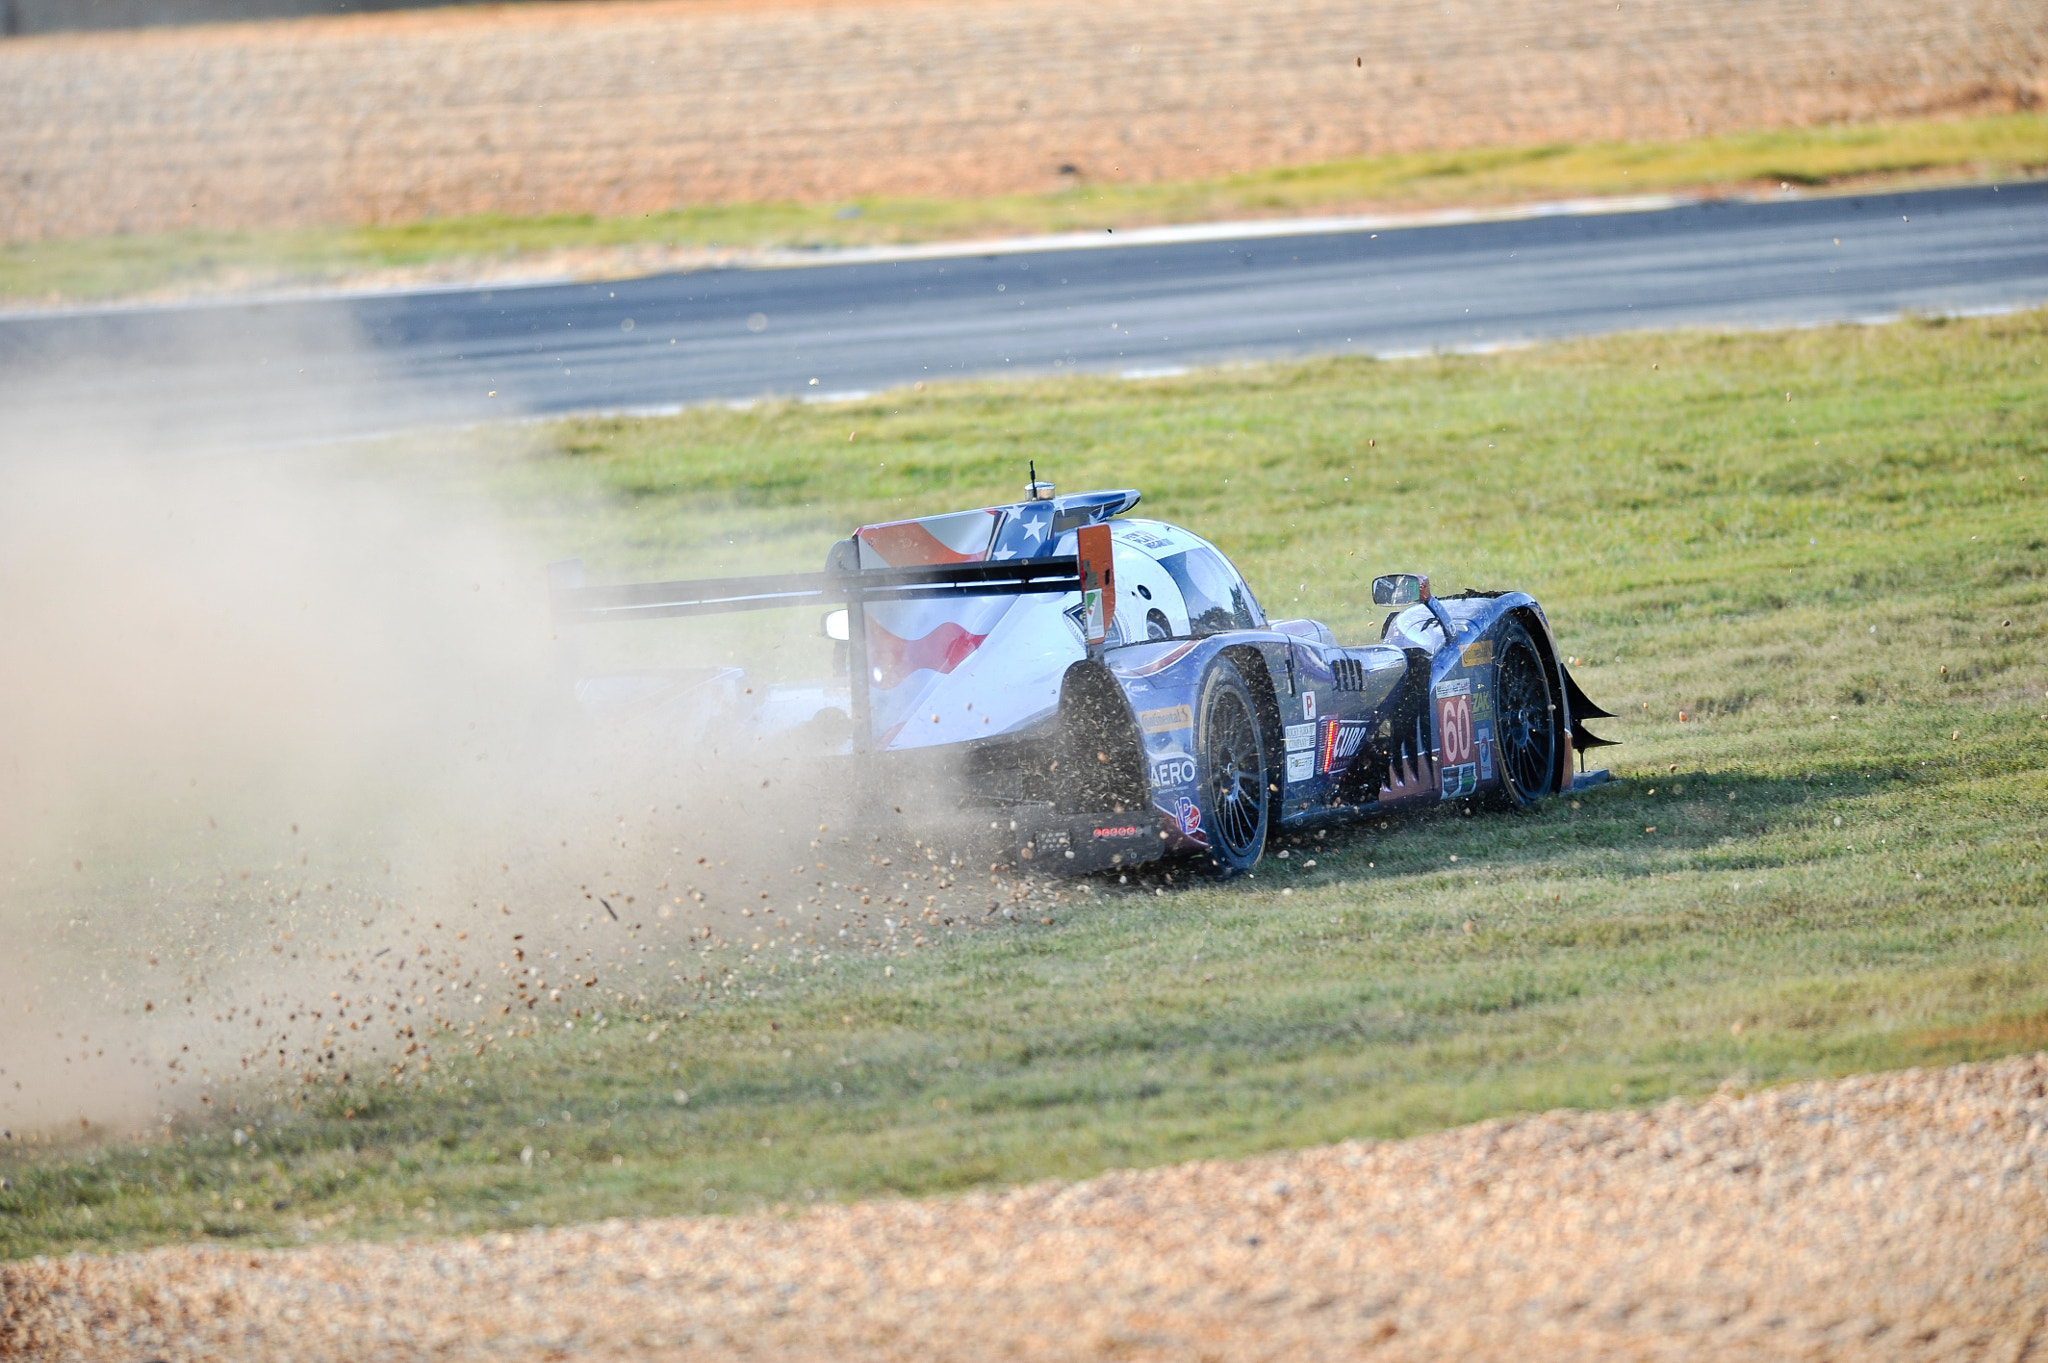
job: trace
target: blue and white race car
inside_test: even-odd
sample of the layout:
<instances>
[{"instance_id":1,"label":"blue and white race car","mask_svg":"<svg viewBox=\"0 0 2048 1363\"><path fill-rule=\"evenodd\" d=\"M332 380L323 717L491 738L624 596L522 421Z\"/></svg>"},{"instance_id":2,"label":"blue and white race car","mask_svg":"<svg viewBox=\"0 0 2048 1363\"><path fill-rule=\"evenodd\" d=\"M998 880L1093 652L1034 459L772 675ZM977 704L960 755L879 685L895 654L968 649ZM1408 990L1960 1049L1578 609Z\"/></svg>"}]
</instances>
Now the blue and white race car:
<instances>
[{"instance_id":1,"label":"blue and white race car","mask_svg":"<svg viewBox=\"0 0 2048 1363\"><path fill-rule=\"evenodd\" d=\"M809 744L813 761L845 760L872 790L940 789L940 810L976 830L994 829L1018 859L1044 870L1087 872L1186 857L1228 876L1253 869L1276 833L1448 802L1519 807L1606 773L1573 773L1573 752L1605 744L1584 723L1608 715L1587 699L1565 667L1541 604L1521 591L1432 595L1426 577L1399 573L1374 581L1375 604L1392 607L1375 642L1345 645L1320 621L1268 618L1243 576L1212 543L1176 525L1128 516L1141 494L1125 489L1060 496L1033 476L1026 501L862 527L832 547L824 573L590 588L571 564L556 573L556 618L575 623L823 604L838 674L813 683L749 686L735 668L684 668L581 683L579 695L687 716L689 729Z\"/></svg>"}]
</instances>

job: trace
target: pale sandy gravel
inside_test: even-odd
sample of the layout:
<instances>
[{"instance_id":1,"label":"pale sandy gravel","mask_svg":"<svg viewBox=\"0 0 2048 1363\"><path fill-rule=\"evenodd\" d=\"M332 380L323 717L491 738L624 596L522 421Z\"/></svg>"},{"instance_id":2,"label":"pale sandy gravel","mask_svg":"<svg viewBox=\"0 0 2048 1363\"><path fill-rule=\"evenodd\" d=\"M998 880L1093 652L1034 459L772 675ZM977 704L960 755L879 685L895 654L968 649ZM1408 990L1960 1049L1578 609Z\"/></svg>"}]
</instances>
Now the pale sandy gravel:
<instances>
[{"instance_id":1,"label":"pale sandy gravel","mask_svg":"<svg viewBox=\"0 0 2048 1363\"><path fill-rule=\"evenodd\" d=\"M714 201L1046 190L1070 164L1094 180L1152 181L1382 151L1557 139L1671 137L1707 131L2016 106L2048 96L2048 5L2025 0L1302 0L624 0L612 4L536 5L0 40L0 239L327 222L383 222L489 211L630 213Z\"/></svg>"},{"instance_id":2,"label":"pale sandy gravel","mask_svg":"<svg viewBox=\"0 0 2048 1363\"><path fill-rule=\"evenodd\" d=\"M33 1359L1174 1359L1982 1359L2010 1363L2048 1351L2048 1054L1940 1071L1909 1071L1621 1113L1555 1113L1388 1144L1353 1143L1239 1162L1206 1162L943 1201L870 1203L781 1217L655 1220L409 1245L336 1244L269 1252L207 1248L0 1265L0 1354Z\"/></svg>"}]
</instances>

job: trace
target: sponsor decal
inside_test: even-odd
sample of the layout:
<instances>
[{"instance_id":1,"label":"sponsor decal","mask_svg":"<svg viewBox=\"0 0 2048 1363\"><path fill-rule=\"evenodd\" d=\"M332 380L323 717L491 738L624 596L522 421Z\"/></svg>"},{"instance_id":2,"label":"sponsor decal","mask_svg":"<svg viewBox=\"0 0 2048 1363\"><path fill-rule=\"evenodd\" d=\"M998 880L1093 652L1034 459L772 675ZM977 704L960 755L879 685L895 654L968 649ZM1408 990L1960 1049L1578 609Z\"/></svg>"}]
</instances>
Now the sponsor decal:
<instances>
[{"instance_id":1,"label":"sponsor decal","mask_svg":"<svg viewBox=\"0 0 2048 1363\"><path fill-rule=\"evenodd\" d=\"M1316 743L1315 734L1315 725L1311 723L1285 725L1285 747L1289 753L1313 749Z\"/></svg>"},{"instance_id":2,"label":"sponsor decal","mask_svg":"<svg viewBox=\"0 0 2048 1363\"><path fill-rule=\"evenodd\" d=\"M1171 541L1130 525L1117 526L1119 540L1154 550L1164 550L1172 547Z\"/></svg>"},{"instance_id":3,"label":"sponsor decal","mask_svg":"<svg viewBox=\"0 0 2048 1363\"><path fill-rule=\"evenodd\" d=\"M1137 836L1141 830L1135 825L1119 825L1121 826L1098 827L1093 829L1093 837L1098 839Z\"/></svg>"},{"instance_id":4,"label":"sponsor decal","mask_svg":"<svg viewBox=\"0 0 2048 1363\"><path fill-rule=\"evenodd\" d=\"M1193 720L1191 708L1184 704L1168 707L1141 711L1138 716L1141 728L1147 733L1157 733L1192 727Z\"/></svg>"},{"instance_id":5,"label":"sponsor decal","mask_svg":"<svg viewBox=\"0 0 2048 1363\"><path fill-rule=\"evenodd\" d=\"M1468 696L1472 693L1473 685L1471 678L1457 678L1438 683L1433 693L1439 698L1455 696Z\"/></svg>"},{"instance_id":6,"label":"sponsor decal","mask_svg":"<svg viewBox=\"0 0 2048 1363\"><path fill-rule=\"evenodd\" d=\"M1295 783L1311 779L1314 775L1315 763L1315 754L1312 748L1307 751L1287 753L1287 779L1289 783Z\"/></svg>"},{"instance_id":7,"label":"sponsor decal","mask_svg":"<svg viewBox=\"0 0 2048 1363\"><path fill-rule=\"evenodd\" d=\"M1191 800L1182 796L1176 802L1174 817L1181 832L1185 835L1199 834L1202 827L1201 813L1199 807Z\"/></svg>"},{"instance_id":8,"label":"sponsor decal","mask_svg":"<svg viewBox=\"0 0 2048 1363\"><path fill-rule=\"evenodd\" d=\"M1438 719L1438 738L1441 751L1440 761L1447 767L1475 761L1475 732L1470 695L1441 696L1437 701Z\"/></svg>"},{"instance_id":9,"label":"sponsor decal","mask_svg":"<svg viewBox=\"0 0 2048 1363\"><path fill-rule=\"evenodd\" d=\"M1152 772L1152 784L1156 787L1172 787L1190 784L1196 780L1196 765L1194 759L1184 754L1172 754L1164 757L1155 759Z\"/></svg>"},{"instance_id":10,"label":"sponsor decal","mask_svg":"<svg viewBox=\"0 0 2048 1363\"><path fill-rule=\"evenodd\" d=\"M1103 609L1104 593L1099 589L1084 591L1081 605L1083 634L1086 641L1093 643L1103 642L1107 633L1107 623Z\"/></svg>"},{"instance_id":11,"label":"sponsor decal","mask_svg":"<svg viewBox=\"0 0 2048 1363\"><path fill-rule=\"evenodd\" d=\"M1475 721L1491 721L1494 717L1492 698L1484 686L1477 688L1472 699L1472 711Z\"/></svg>"},{"instance_id":12,"label":"sponsor decal","mask_svg":"<svg viewBox=\"0 0 2048 1363\"><path fill-rule=\"evenodd\" d=\"M1493 779L1493 757L1491 724L1475 725L1475 741L1478 753L1479 776L1483 782Z\"/></svg>"},{"instance_id":13,"label":"sponsor decal","mask_svg":"<svg viewBox=\"0 0 2048 1363\"><path fill-rule=\"evenodd\" d=\"M1346 770L1362 748L1370 727L1368 722L1328 719L1323 721L1324 731L1321 766L1324 772L1334 774Z\"/></svg>"},{"instance_id":14,"label":"sponsor decal","mask_svg":"<svg viewBox=\"0 0 2048 1363\"><path fill-rule=\"evenodd\" d=\"M1457 766L1447 766L1441 769L1441 799L1448 800L1472 794L1478 786L1477 765L1469 763Z\"/></svg>"},{"instance_id":15,"label":"sponsor decal","mask_svg":"<svg viewBox=\"0 0 2048 1363\"><path fill-rule=\"evenodd\" d=\"M1483 639L1465 647L1460 654L1460 664L1468 668L1490 665L1493 661L1493 640Z\"/></svg>"},{"instance_id":16,"label":"sponsor decal","mask_svg":"<svg viewBox=\"0 0 2048 1363\"><path fill-rule=\"evenodd\" d=\"M1302 699L1303 719L1312 722L1317 718L1316 695L1313 689L1303 691Z\"/></svg>"}]
</instances>

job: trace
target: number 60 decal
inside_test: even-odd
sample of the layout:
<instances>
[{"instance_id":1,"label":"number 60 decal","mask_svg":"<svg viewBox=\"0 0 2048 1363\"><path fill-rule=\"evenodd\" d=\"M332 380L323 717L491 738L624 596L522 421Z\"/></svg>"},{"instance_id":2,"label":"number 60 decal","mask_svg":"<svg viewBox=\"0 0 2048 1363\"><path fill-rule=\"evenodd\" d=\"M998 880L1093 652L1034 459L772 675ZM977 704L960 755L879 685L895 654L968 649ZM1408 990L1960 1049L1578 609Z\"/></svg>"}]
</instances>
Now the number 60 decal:
<instances>
[{"instance_id":1,"label":"number 60 decal","mask_svg":"<svg viewBox=\"0 0 2048 1363\"><path fill-rule=\"evenodd\" d=\"M1474 729L1470 694L1438 697L1438 733L1441 751L1440 761L1445 766L1461 765L1475 761Z\"/></svg>"}]
</instances>

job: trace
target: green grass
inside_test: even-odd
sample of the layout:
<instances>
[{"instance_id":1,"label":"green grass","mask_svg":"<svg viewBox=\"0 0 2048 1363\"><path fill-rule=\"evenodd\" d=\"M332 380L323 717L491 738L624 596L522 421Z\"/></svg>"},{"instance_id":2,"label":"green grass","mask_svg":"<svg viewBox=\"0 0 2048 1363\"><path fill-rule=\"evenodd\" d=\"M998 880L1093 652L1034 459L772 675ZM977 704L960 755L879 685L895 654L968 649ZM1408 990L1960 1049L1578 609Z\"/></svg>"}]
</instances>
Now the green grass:
<instances>
[{"instance_id":1,"label":"green grass","mask_svg":"<svg viewBox=\"0 0 2048 1363\"><path fill-rule=\"evenodd\" d=\"M173 1138L0 1146L0 1256L184 1240L412 1234L965 1188L1363 1136L1391 1137L1551 1106L1596 1107L1858 1071L1987 1057L2048 1046L2048 505L2048 313L1995 319L1751 335L1638 335L1482 357L1264 365L1133 384L1092 379L934 388L829 408L795 405L555 426L484 479L539 530L620 570L706 559L706 522L742 541L741 558L817 552L855 518L1008 496L1028 455L1066 486L1137 484L1154 513L1203 528L1240 561L1274 613L1315 612L1354 636L1377 625L1362 586L1375 571L1423 569L1454 585L1522 585L1540 594L1588 692L1614 709L1616 783L1518 815L1424 817L1312 839L1243 884L1162 887L1146 877L1038 890L1028 912L909 948L843 953L837 974L771 975L723 950L745 988L650 997L608 1024L518 1031L480 1061L457 1049L412 1086L358 1079L292 1108L245 1093L246 1147L216 1118Z\"/></svg>"},{"instance_id":2,"label":"green grass","mask_svg":"<svg viewBox=\"0 0 2048 1363\"><path fill-rule=\"evenodd\" d=\"M629 218L480 216L389 225L56 240L0 244L0 300L51 301L103 299L191 287L276 287L434 265L460 271L553 252L598 248L622 253L579 262L576 268L599 273L637 273L649 267L629 253L634 247L791 248L839 247L1383 208L1419 208L1662 191L2010 179L2048 170L2048 115L2023 113L1979 118L1778 130L1669 142L1561 144L1383 156L1190 181L1140 185L1078 184L1064 192L979 199L870 198L844 203L716 204Z\"/></svg>"}]
</instances>

